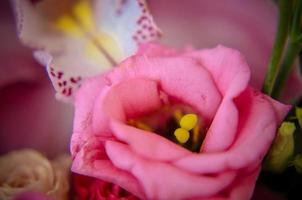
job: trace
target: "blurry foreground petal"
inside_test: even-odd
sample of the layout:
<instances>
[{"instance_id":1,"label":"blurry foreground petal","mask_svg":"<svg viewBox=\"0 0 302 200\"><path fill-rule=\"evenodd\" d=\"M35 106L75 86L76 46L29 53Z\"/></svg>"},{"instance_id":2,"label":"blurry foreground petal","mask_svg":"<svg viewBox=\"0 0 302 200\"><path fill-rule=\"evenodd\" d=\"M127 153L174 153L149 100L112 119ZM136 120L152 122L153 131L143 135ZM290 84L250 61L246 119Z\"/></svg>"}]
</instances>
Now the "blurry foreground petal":
<instances>
[{"instance_id":1,"label":"blurry foreground petal","mask_svg":"<svg viewBox=\"0 0 302 200\"><path fill-rule=\"evenodd\" d=\"M58 200L62 200L67 199L68 195L69 187L69 173L70 157L66 155L58 158L56 160L50 161L48 159L38 152L33 150L21 150L19 151L14 151L5 155L0 158L0 199L11 199L15 196L24 192L30 191L43 193L50 197Z\"/></svg>"},{"instance_id":2,"label":"blurry foreground petal","mask_svg":"<svg viewBox=\"0 0 302 200\"><path fill-rule=\"evenodd\" d=\"M72 176L72 184L74 192L74 196L75 195L77 200L86 200L88 199L93 200L114 199L119 200L117 199L130 200L135 200L139 199L132 194L115 184L103 181L103 180L92 177L82 175L73 173Z\"/></svg>"}]
</instances>

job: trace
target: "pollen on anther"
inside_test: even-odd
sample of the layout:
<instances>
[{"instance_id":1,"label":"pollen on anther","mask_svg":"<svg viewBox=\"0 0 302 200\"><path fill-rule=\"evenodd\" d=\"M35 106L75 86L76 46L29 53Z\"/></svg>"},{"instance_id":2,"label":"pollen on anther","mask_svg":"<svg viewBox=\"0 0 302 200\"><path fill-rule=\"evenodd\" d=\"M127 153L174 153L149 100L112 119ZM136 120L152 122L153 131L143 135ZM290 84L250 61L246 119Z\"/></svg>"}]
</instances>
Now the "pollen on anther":
<instances>
[{"instance_id":1,"label":"pollen on anther","mask_svg":"<svg viewBox=\"0 0 302 200\"><path fill-rule=\"evenodd\" d=\"M189 139L190 135L190 133L186 130L182 128L177 128L174 132L174 134L178 142L182 144L186 143Z\"/></svg>"},{"instance_id":2,"label":"pollen on anther","mask_svg":"<svg viewBox=\"0 0 302 200\"><path fill-rule=\"evenodd\" d=\"M188 131L189 131L195 127L197 123L198 119L197 115L195 114L187 114L183 116L180 121L180 127Z\"/></svg>"}]
</instances>

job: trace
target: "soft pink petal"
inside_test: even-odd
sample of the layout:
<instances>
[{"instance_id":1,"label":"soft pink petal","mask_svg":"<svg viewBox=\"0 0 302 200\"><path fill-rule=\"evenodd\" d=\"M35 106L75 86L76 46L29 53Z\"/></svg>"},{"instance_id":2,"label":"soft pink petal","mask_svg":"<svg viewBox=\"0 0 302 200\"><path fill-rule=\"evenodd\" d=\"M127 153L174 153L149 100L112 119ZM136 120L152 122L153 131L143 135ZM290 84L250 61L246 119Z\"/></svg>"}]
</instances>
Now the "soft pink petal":
<instances>
[{"instance_id":1,"label":"soft pink petal","mask_svg":"<svg viewBox=\"0 0 302 200\"><path fill-rule=\"evenodd\" d=\"M239 118L237 109L233 101L228 99L229 98L224 98L216 114L208 131L201 150L202 152L207 153L220 152L225 150L235 141L236 137L238 122L238 118Z\"/></svg>"},{"instance_id":2,"label":"soft pink petal","mask_svg":"<svg viewBox=\"0 0 302 200\"><path fill-rule=\"evenodd\" d=\"M119 185L123 188L134 193L139 196L142 197L141 189L139 184L133 176L127 172L126 172L121 169L114 167L110 160L108 160L107 154L104 148L105 138L95 137L90 137L82 147L80 151L76 153L72 166L72 170L73 172L88 176L95 177L108 182L112 182Z\"/></svg>"},{"instance_id":3,"label":"soft pink petal","mask_svg":"<svg viewBox=\"0 0 302 200\"><path fill-rule=\"evenodd\" d=\"M260 172L260 167L257 168L257 169L252 172L251 172L248 174L243 174L240 176L238 178L232 188L230 194L229 198L230 200L245 199L251 199L254 189L258 175Z\"/></svg>"},{"instance_id":4,"label":"soft pink petal","mask_svg":"<svg viewBox=\"0 0 302 200\"><path fill-rule=\"evenodd\" d=\"M288 113L292 106L293 105L288 105L281 103L278 101L268 96L264 96L271 104L273 106L276 116L276 121L279 123L281 123Z\"/></svg>"},{"instance_id":5,"label":"soft pink petal","mask_svg":"<svg viewBox=\"0 0 302 200\"><path fill-rule=\"evenodd\" d=\"M216 175L215 177L192 174L179 169L167 163L151 161L141 158L131 151L129 149L126 145L114 141L110 142L107 142L105 147L109 157L115 166L130 172L136 177L143 186L148 199L179 199L210 196L222 190L234 180L235 176L235 172L229 171Z\"/></svg>"},{"instance_id":6,"label":"soft pink petal","mask_svg":"<svg viewBox=\"0 0 302 200\"><path fill-rule=\"evenodd\" d=\"M184 157L192 153L182 147L177 145L157 134L145 131L129 126L123 124L118 122L111 122L113 133L117 139L127 143L131 148L135 152L146 158L155 160L160 161L165 161L167 162Z\"/></svg>"},{"instance_id":7,"label":"soft pink petal","mask_svg":"<svg viewBox=\"0 0 302 200\"><path fill-rule=\"evenodd\" d=\"M213 152L222 151L228 148L232 144L235 139L238 120L238 113L235 105L233 99L241 93L246 88L250 78L250 73L249 68L243 56L236 50L230 49L223 46L217 46L216 48L195 52L189 53L189 55L201 60L200 61L210 72L224 98L223 99L207 134L203 148L205 152Z\"/></svg>"},{"instance_id":8,"label":"soft pink petal","mask_svg":"<svg viewBox=\"0 0 302 200\"><path fill-rule=\"evenodd\" d=\"M176 57L144 57L136 56L138 57L133 57L122 63L121 66L108 75L108 78L114 83L131 78L147 78L156 81L160 86L162 91L172 98L179 100L183 103L191 106L199 112L201 116L203 116L205 121L208 122L212 119L218 107L221 100L221 96L217 90L210 73L201 66L199 62L192 58Z\"/></svg>"},{"instance_id":9,"label":"soft pink petal","mask_svg":"<svg viewBox=\"0 0 302 200\"><path fill-rule=\"evenodd\" d=\"M161 101L158 90L156 82L151 80L142 79L138 79L126 80L121 84L111 85L106 88L96 100L96 105L95 103L94 109L100 112L93 112L93 128L94 134L105 134L108 132L110 133L109 125L110 119L120 120L124 122L128 119L142 115L150 112L157 109L161 106ZM107 81L111 82L109 78Z\"/></svg>"},{"instance_id":10,"label":"soft pink petal","mask_svg":"<svg viewBox=\"0 0 302 200\"><path fill-rule=\"evenodd\" d=\"M100 91L105 88L107 83L103 78L95 77L96 78L91 78L85 81L75 97L75 110L73 126L73 132L71 145L71 149L72 155L76 150L84 141L85 143L86 138L93 134L92 125L92 120L94 111L94 107L95 103ZM76 144L75 146L72 144Z\"/></svg>"},{"instance_id":11,"label":"soft pink petal","mask_svg":"<svg viewBox=\"0 0 302 200\"><path fill-rule=\"evenodd\" d=\"M238 169L253 163L260 163L268 149L275 135L277 124L276 122L277 118L275 109L269 101L262 94L254 92L250 90L239 99L239 113L240 119L235 143L226 151L219 153L192 155L175 162L176 165L186 170L202 173L213 173L228 169ZM252 96L250 100L246 101L248 95ZM287 112L283 113L283 117ZM190 163L194 163L194 165L188 164ZM261 114L265 112L265 115Z\"/></svg>"},{"instance_id":12,"label":"soft pink petal","mask_svg":"<svg viewBox=\"0 0 302 200\"><path fill-rule=\"evenodd\" d=\"M225 98L230 98L235 97L241 93L247 86L249 82L250 78L250 70L248 65L243 55L237 50L233 49L220 45L217 46L217 47L210 49L203 50L190 53L188 55L200 60L200 62L212 75L219 90Z\"/></svg>"}]
</instances>

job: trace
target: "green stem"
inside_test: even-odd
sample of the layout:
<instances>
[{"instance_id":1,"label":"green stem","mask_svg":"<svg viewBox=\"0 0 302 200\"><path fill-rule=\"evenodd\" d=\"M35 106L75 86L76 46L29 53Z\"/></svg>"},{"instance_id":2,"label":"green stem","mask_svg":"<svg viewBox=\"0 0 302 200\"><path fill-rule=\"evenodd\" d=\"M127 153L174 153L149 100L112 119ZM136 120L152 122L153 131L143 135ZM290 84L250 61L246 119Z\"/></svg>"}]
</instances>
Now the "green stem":
<instances>
[{"instance_id":1,"label":"green stem","mask_svg":"<svg viewBox=\"0 0 302 200\"><path fill-rule=\"evenodd\" d=\"M275 84L272 92L271 96L276 99L280 97L281 93L281 92L284 88L286 81L290 73L294 62L296 57L298 56L300 49L300 44L298 43L290 43L288 47L288 50L285 56L284 61L281 67L280 72L277 78L276 83L278 83L279 84Z\"/></svg>"},{"instance_id":2,"label":"green stem","mask_svg":"<svg viewBox=\"0 0 302 200\"><path fill-rule=\"evenodd\" d=\"M301 44L299 43L300 31L300 23L302 7L302 0L296 0L295 8L294 12L293 21L291 25L290 38L290 39L287 51L284 60L277 78L276 81L277 84L274 85L273 90L271 96L274 98L279 98L287 80L289 75L292 70L293 65L295 60L298 55L300 50L301 50Z\"/></svg>"},{"instance_id":3,"label":"green stem","mask_svg":"<svg viewBox=\"0 0 302 200\"><path fill-rule=\"evenodd\" d=\"M293 1L291 0L280 0L279 3L279 21L277 33L275 40L275 43L273 49L272 55L270 60L268 72L267 71L266 77L263 88L264 93L271 95L273 88L279 69L279 65L281 57L285 44L287 38L288 30L291 14L291 10Z\"/></svg>"},{"instance_id":4,"label":"green stem","mask_svg":"<svg viewBox=\"0 0 302 200\"><path fill-rule=\"evenodd\" d=\"M296 3L294 7L295 7L293 19L293 24L292 22L290 37L293 39L299 35L300 31L300 22L301 16L302 4L302 0L296 0Z\"/></svg>"}]
</instances>

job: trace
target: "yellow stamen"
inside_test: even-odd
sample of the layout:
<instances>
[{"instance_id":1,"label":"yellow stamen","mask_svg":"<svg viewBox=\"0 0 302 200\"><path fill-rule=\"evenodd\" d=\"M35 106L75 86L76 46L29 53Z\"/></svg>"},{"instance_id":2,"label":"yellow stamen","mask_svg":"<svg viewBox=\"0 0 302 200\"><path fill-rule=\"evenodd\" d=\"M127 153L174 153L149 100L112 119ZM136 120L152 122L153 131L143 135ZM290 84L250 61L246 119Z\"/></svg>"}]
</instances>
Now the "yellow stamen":
<instances>
[{"instance_id":1,"label":"yellow stamen","mask_svg":"<svg viewBox=\"0 0 302 200\"><path fill-rule=\"evenodd\" d=\"M197 123L198 119L197 115L195 114L187 114L183 116L180 121L180 127L188 131L189 131L195 127Z\"/></svg>"},{"instance_id":2,"label":"yellow stamen","mask_svg":"<svg viewBox=\"0 0 302 200\"><path fill-rule=\"evenodd\" d=\"M186 130L182 128L179 128L175 130L174 133L174 134L176 138L179 143L183 144L187 142L190 136L189 132Z\"/></svg>"},{"instance_id":3,"label":"yellow stamen","mask_svg":"<svg viewBox=\"0 0 302 200\"><path fill-rule=\"evenodd\" d=\"M195 126L193 129L193 143L196 143L194 144L198 143L199 137L200 127L199 126Z\"/></svg>"},{"instance_id":4,"label":"yellow stamen","mask_svg":"<svg viewBox=\"0 0 302 200\"><path fill-rule=\"evenodd\" d=\"M135 127L146 131L153 132L153 129L149 126L146 124L145 124L142 122L137 121L133 120L129 120L128 123L130 125Z\"/></svg>"},{"instance_id":5,"label":"yellow stamen","mask_svg":"<svg viewBox=\"0 0 302 200\"><path fill-rule=\"evenodd\" d=\"M173 114L174 118L178 121L180 121L182 117L182 112L179 110L175 110Z\"/></svg>"}]
</instances>

